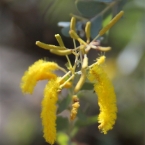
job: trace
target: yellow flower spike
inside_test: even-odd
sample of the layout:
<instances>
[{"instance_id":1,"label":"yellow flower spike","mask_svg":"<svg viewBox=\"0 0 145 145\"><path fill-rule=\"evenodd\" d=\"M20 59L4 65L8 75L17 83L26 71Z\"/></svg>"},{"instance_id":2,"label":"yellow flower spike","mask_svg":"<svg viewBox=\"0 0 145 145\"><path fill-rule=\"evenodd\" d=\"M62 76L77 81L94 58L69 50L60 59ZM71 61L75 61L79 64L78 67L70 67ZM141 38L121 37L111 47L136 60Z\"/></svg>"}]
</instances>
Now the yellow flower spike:
<instances>
[{"instance_id":1,"label":"yellow flower spike","mask_svg":"<svg viewBox=\"0 0 145 145\"><path fill-rule=\"evenodd\" d=\"M60 46L65 48L63 41L60 35L58 34L56 34L55 37L57 40Z\"/></svg>"},{"instance_id":2,"label":"yellow flower spike","mask_svg":"<svg viewBox=\"0 0 145 145\"><path fill-rule=\"evenodd\" d=\"M78 97L76 96L78 95L74 95L72 98L73 102L74 103L79 101Z\"/></svg>"},{"instance_id":3,"label":"yellow flower spike","mask_svg":"<svg viewBox=\"0 0 145 145\"><path fill-rule=\"evenodd\" d=\"M103 54L102 57L101 55L98 59L97 57L97 62L89 66L89 68L91 68L96 65L99 65L104 63L106 58Z\"/></svg>"},{"instance_id":4,"label":"yellow flower spike","mask_svg":"<svg viewBox=\"0 0 145 145\"><path fill-rule=\"evenodd\" d=\"M52 49L57 50L65 50L66 48L65 47L52 45L46 44L39 41L36 41L36 45L44 49L48 50Z\"/></svg>"},{"instance_id":5,"label":"yellow flower spike","mask_svg":"<svg viewBox=\"0 0 145 145\"><path fill-rule=\"evenodd\" d=\"M95 65L89 70L88 79L92 82L94 83L95 81L94 88L94 89L98 97L98 104L100 108L100 113L98 117L98 123L100 123L101 124L97 127L105 134L107 133L107 131L112 129L114 124L115 124L117 110L116 103L116 97L113 86L109 79L107 75L104 71L103 69L99 64L103 63L104 62L99 63Z\"/></svg>"},{"instance_id":6,"label":"yellow flower spike","mask_svg":"<svg viewBox=\"0 0 145 145\"><path fill-rule=\"evenodd\" d=\"M77 102L73 104L72 107L76 108L77 109L78 109L80 105L79 106L79 102Z\"/></svg>"},{"instance_id":7,"label":"yellow flower spike","mask_svg":"<svg viewBox=\"0 0 145 145\"><path fill-rule=\"evenodd\" d=\"M34 88L37 82L37 81L45 79L52 79L56 78L56 76L52 71L59 69L59 67L56 63L52 62L47 62L43 60L39 60L37 61L36 61L33 65L29 67L28 71L25 72L23 78L22 76L21 84L21 88L23 93L28 93L32 94Z\"/></svg>"},{"instance_id":8,"label":"yellow flower spike","mask_svg":"<svg viewBox=\"0 0 145 145\"><path fill-rule=\"evenodd\" d=\"M100 30L99 35L100 36L101 36L109 30L123 15L124 13L124 11L120 11L109 23L109 24Z\"/></svg>"},{"instance_id":9,"label":"yellow flower spike","mask_svg":"<svg viewBox=\"0 0 145 145\"><path fill-rule=\"evenodd\" d=\"M76 27L75 29L76 23L76 18L74 17L71 18L70 26L70 30L76 31Z\"/></svg>"},{"instance_id":10,"label":"yellow flower spike","mask_svg":"<svg viewBox=\"0 0 145 145\"><path fill-rule=\"evenodd\" d=\"M104 63L106 58L103 54L102 56L100 56L97 60L97 64L99 65Z\"/></svg>"},{"instance_id":11,"label":"yellow flower spike","mask_svg":"<svg viewBox=\"0 0 145 145\"><path fill-rule=\"evenodd\" d=\"M71 98L73 98L72 111L71 109L70 120L73 121L75 119L78 111L79 106L80 108L79 100L77 96L78 95L75 95Z\"/></svg>"},{"instance_id":12,"label":"yellow flower spike","mask_svg":"<svg viewBox=\"0 0 145 145\"><path fill-rule=\"evenodd\" d=\"M41 114L43 129L44 135L43 135L46 141L47 142L51 144L51 145L54 144L54 143L56 139L56 114L57 108L56 104L58 99L58 94L57 90L58 90L60 84L59 83L59 79L61 78L57 78L55 79L51 79L46 86L44 92L44 97L42 101L42 110Z\"/></svg>"},{"instance_id":13,"label":"yellow flower spike","mask_svg":"<svg viewBox=\"0 0 145 145\"><path fill-rule=\"evenodd\" d=\"M90 32L91 26L91 22L90 21L86 23L85 32L86 33L87 43L91 42L90 41Z\"/></svg>"},{"instance_id":14,"label":"yellow flower spike","mask_svg":"<svg viewBox=\"0 0 145 145\"><path fill-rule=\"evenodd\" d=\"M53 79L57 77L58 76L53 73L49 72L44 72L44 69L42 74L42 72L38 73L37 77L35 78L37 78L36 81L43 80L48 80Z\"/></svg>"}]
</instances>

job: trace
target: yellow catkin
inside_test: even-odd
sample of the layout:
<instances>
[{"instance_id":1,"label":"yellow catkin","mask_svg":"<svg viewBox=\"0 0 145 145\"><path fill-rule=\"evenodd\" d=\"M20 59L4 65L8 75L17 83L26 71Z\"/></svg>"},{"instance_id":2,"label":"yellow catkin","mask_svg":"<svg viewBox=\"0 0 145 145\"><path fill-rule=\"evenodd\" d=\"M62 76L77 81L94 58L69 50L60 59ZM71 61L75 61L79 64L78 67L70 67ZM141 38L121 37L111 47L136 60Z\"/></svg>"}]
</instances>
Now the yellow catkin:
<instances>
[{"instance_id":1,"label":"yellow catkin","mask_svg":"<svg viewBox=\"0 0 145 145\"><path fill-rule=\"evenodd\" d=\"M103 54L102 56L100 56L97 60L97 64L100 65L104 63L106 58Z\"/></svg>"},{"instance_id":2,"label":"yellow catkin","mask_svg":"<svg viewBox=\"0 0 145 145\"><path fill-rule=\"evenodd\" d=\"M55 78L57 79L53 79L49 81L45 88L44 93L44 99L42 101L42 110L41 114L43 129L43 133L44 133L43 137L45 138L46 142L50 143L51 145L54 144L54 143L56 139L56 112L57 108L56 104L58 99L58 94L57 90L58 90L60 84L59 83L59 78Z\"/></svg>"},{"instance_id":3,"label":"yellow catkin","mask_svg":"<svg viewBox=\"0 0 145 145\"><path fill-rule=\"evenodd\" d=\"M89 71L88 79L92 82L94 83L94 89L98 97L98 104L100 108L100 113L98 117L98 123L100 123L100 125L98 127L101 131L102 132L105 134L107 133L107 131L112 129L114 124L115 124L117 110L116 103L116 97L113 86L109 79L107 75L104 71L102 67L97 64L93 66Z\"/></svg>"},{"instance_id":4,"label":"yellow catkin","mask_svg":"<svg viewBox=\"0 0 145 145\"><path fill-rule=\"evenodd\" d=\"M109 24L100 30L99 35L100 36L101 36L109 30L117 21L121 18L124 13L124 11L120 11L109 23Z\"/></svg>"},{"instance_id":5,"label":"yellow catkin","mask_svg":"<svg viewBox=\"0 0 145 145\"><path fill-rule=\"evenodd\" d=\"M75 95L72 97L73 101L72 108L70 116L70 120L73 121L76 117L78 110L79 106L80 108L79 100L77 96L78 95Z\"/></svg>"},{"instance_id":6,"label":"yellow catkin","mask_svg":"<svg viewBox=\"0 0 145 145\"><path fill-rule=\"evenodd\" d=\"M89 67L91 68L95 66L96 65L100 65L104 63L106 58L103 54L102 57L101 55L98 59L97 57L97 62L93 64L90 66Z\"/></svg>"},{"instance_id":7,"label":"yellow catkin","mask_svg":"<svg viewBox=\"0 0 145 145\"><path fill-rule=\"evenodd\" d=\"M24 74L21 81L21 88L23 93L28 93L32 94L32 93L37 82L37 81L45 79L52 79L56 78L56 76L53 72L53 71L58 69L59 67L56 63L52 62L48 62L43 60L39 60L36 62L31 66L29 68Z\"/></svg>"}]
</instances>

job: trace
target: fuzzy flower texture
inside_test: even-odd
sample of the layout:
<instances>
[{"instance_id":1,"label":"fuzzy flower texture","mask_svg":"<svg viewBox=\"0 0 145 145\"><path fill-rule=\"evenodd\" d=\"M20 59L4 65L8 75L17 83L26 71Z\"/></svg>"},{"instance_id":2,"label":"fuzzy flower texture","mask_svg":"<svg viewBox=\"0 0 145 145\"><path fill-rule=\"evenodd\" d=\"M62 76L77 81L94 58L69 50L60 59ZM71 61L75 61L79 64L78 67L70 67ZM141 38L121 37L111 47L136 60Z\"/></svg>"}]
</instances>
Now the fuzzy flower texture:
<instances>
[{"instance_id":1,"label":"fuzzy flower texture","mask_svg":"<svg viewBox=\"0 0 145 145\"><path fill-rule=\"evenodd\" d=\"M72 97L72 108L70 111L70 121L76 120L78 110L80 106L79 100L79 96L78 94L87 79L94 84L94 90L97 95L98 99L98 103L100 110L98 117L99 128L101 132L105 134L112 129L115 123L117 110L116 103L116 97L113 86L106 73L104 70L102 65L105 61L106 57L103 55L96 59L96 62L88 66L89 59L87 56L90 50L93 49L105 52L110 50L110 47L101 47L97 39L101 36L113 26L122 16L124 12L122 11L116 15L110 22L106 27L102 28L97 36L90 42L90 36L91 22L86 22L85 32L86 34L86 41L82 40L77 34L75 27L76 22L76 18L72 17L70 24L70 29L69 33L71 38L73 39L74 45L73 49L66 48L59 34L56 34L55 36L60 46L51 45L43 43L37 40L35 44L44 49L48 50L52 53L57 54L55 55L65 56L68 62L67 68L60 67L57 63L48 61L41 59L37 61L32 65L28 69L24 74L21 81L21 88L23 93L27 93L32 94L36 85L38 81L43 80L49 80L44 90L44 97L42 101L42 110L41 114L43 129L44 137L46 141L52 145L56 140L56 125L57 113L56 115L57 109L57 103L59 95L64 88L71 89ZM77 74L81 75L78 81L73 87L73 81ZM59 76L55 74L56 69L64 72L64 76ZM74 55L75 57L74 63L72 64L69 58L69 55ZM76 41L78 41L80 45L76 47ZM80 68L80 71L77 69Z\"/></svg>"}]
</instances>

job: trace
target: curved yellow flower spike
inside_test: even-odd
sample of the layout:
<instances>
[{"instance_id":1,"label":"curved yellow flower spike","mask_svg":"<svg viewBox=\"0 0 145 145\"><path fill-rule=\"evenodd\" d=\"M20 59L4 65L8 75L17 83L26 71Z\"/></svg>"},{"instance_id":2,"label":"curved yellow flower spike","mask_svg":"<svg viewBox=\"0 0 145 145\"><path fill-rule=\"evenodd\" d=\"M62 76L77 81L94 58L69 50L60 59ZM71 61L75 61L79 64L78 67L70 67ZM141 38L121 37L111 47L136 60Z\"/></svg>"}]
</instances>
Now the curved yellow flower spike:
<instances>
[{"instance_id":1,"label":"curved yellow flower spike","mask_svg":"<svg viewBox=\"0 0 145 145\"><path fill-rule=\"evenodd\" d=\"M59 69L59 67L56 63L52 62L48 62L44 60L40 60L36 61L33 65L29 67L28 71L25 72L23 78L22 76L21 84L21 88L23 93L28 93L32 94L32 93L37 82L37 81L46 79L50 80L48 79L53 79L57 77L52 71Z\"/></svg>"},{"instance_id":2,"label":"curved yellow flower spike","mask_svg":"<svg viewBox=\"0 0 145 145\"><path fill-rule=\"evenodd\" d=\"M57 108L56 103L58 99L58 94L57 90L58 90L60 84L59 82L60 78L54 78L56 79L51 79L46 86L44 92L44 98L42 102L42 111L41 116L42 120L42 124L44 128L43 130L44 134L44 137L47 142L51 144L55 144L54 143L56 139L56 122L55 124L56 118L56 110Z\"/></svg>"},{"instance_id":3,"label":"curved yellow flower spike","mask_svg":"<svg viewBox=\"0 0 145 145\"><path fill-rule=\"evenodd\" d=\"M109 79L107 75L104 71L102 67L100 65L96 64L90 69L88 79L92 82L96 81L94 85L94 89L96 93L98 96L98 104L100 108L100 113L98 117L98 122L101 124L97 127L105 134L107 134L107 131L112 129L114 124L115 124L117 110L116 103L116 97L113 86Z\"/></svg>"}]
</instances>

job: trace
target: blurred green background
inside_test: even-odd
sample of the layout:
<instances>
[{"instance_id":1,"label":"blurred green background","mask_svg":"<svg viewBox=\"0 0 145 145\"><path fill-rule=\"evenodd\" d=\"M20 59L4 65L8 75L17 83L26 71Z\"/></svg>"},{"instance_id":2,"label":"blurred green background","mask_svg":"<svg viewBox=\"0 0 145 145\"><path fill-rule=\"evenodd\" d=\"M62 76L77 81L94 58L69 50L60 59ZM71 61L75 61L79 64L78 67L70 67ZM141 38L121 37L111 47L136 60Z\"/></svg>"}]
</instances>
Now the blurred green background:
<instances>
[{"instance_id":1,"label":"blurred green background","mask_svg":"<svg viewBox=\"0 0 145 145\"><path fill-rule=\"evenodd\" d=\"M58 45L53 35L58 33L62 35L64 42L67 47L72 48L73 44L70 38L63 36L61 32L61 27L58 27L58 22L69 22L71 18L70 13L77 15L81 15L77 9L75 4L75 0L1 0L0 3L0 145L47 145L43 137L40 115L41 109L41 102L43 95L43 90L46 83L45 81L38 83L32 96L22 94L19 86L22 75L33 62L41 58L45 58L57 62L64 67L66 61L65 57L59 57L37 47L34 43L38 40L46 43ZM73 141L77 145L145 145L145 73L145 0L129 0L127 1L121 1L110 10L106 12L104 19L99 21L101 24L106 25L111 15L115 15L118 10L123 9L125 13L122 19L102 38L101 45L104 46L111 46L112 50L106 53L107 59L105 64L105 68L114 85L117 97L118 113L117 121L113 129L106 135L101 134L98 129L98 124L91 120L85 124L85 120L82 119L73 130L76 134L72 137L70 145ZM86 114L89 116L93 116L99 113L97 102L97 98L92 91L82 91L80 101L83 106L87 106ZM58 127L59 131L58 136L58 144L65 145L68 135L66 130L67 122L60 118ZM102 53L93 51L93 52L89 54L92 61ZM84 108L82 106L81 111L85 112ZM65 110L64 116L69 113ZM62 75L59 71L58 75ZM73 60L73 55L70 59ZM64 96L67 96L64 91Z\"/></svg>"}]
</instances>

